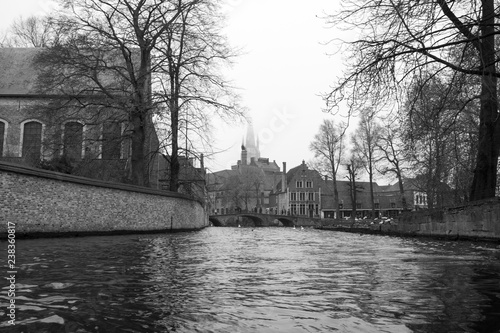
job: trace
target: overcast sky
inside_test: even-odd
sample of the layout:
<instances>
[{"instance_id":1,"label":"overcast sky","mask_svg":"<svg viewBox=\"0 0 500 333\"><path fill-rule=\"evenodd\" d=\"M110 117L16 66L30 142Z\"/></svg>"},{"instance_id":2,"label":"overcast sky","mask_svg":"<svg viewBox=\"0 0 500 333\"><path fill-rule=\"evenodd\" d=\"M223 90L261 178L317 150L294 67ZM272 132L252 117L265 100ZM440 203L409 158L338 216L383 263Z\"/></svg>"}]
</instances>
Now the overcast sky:
<instances>
[{"instance_id":1,"label":"overcast sky","mask_svg":"<svg viewBox=\"0 0 500 333\"><path fill-rule=\"evenodd\" d=\"M232 80L235 86L240 87L241 103L248 111L248 115L253 119L256 134L260 139L262 156L276 161L280 167L284 161L289 168L300 164L302 160L310 161L313 157L308 147L322 120L333 116L321 112L324 104L319 95L327 90L341 72L342 58L327 56L335 50L322 44L337 36L335 30L327 29L324 21L320 17L335 10L338 2L329 0L226 0L228 4L227 11L228 17L227 32L231 45L244 49L244 54L237 59L235 64L227 73L227 78ZM246 129L245 125L216 124L215 141L216 148L224 151L206 163L211 172L228 168L239 159L241 142ZM51 13L54 7L49 0L21 0L5 3L0 14L0 29L6 29L14 19L22 15Z\"/></svg>"}]
</instances>

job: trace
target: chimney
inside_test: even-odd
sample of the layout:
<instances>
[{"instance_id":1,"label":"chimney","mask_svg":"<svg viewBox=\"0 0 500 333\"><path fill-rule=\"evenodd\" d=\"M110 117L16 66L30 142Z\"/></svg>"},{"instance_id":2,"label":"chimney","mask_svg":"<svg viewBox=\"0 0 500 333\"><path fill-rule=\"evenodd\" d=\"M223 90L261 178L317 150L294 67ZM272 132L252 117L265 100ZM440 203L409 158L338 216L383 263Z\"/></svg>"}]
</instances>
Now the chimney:
<instances>
[{"instance_id":1,"label":"chimney","mask_svg":"<svg viewBox=\"0 0 500 333\"><path fill-rule=\"evenodd\" d=\"M204 162L204 154L200 154L200 169L202 173L202 174L206 174L206 172Z\"/></svg>"},{"instance_id":2,"label":"chimney","mask_svg":"<svg viewBox=\"0 0 500 333\"><path fill-rule=\"evenodd\" d=\"M286 166L286 162L283 162L283 167L282 178L282 182L281 191L284 192L286 191L286 171L287 173Z\"/></svg>"},{"instance_id":3,"label":"chimney","mask_svg":"<svg viewBox=\"0 0 500 333\"><path fill-rule=\"evenodd\" d=\"M247 153L246 149L242 149L241 154L241 164L243 165L247 165Z\"/></svg>"}]
</instances>

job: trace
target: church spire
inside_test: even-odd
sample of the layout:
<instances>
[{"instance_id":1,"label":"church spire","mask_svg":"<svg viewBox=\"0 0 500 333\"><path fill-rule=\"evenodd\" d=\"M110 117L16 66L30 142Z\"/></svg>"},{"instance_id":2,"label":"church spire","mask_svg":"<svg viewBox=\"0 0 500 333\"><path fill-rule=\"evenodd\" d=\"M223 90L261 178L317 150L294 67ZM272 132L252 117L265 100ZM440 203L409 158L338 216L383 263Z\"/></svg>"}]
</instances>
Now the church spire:
<instances>
[{"instance_id":1,"label":"church spire","mask_svg":"<svg viewBox=\"0 0 500 333\"><path fill-rule=\"evenodd\" d=\"M256 159L260 158L260 153L258 145L258 139L256 142L254 131L253 124L251 120L250 120L247 127L246 142L245 147L248 153L247 156L249 164L252 158L252 157Z\"/></svg>"},{"instance_id":2,"label":"church spire","mask_svg":"<svg viewBox=\"0 0 500 333\"><path fill-rule=\"evenodd\" d=\"M246 147L256 147L255 143L255 139L253 125L251 120L250 120L247 127L246 142Z\"/></svg>"}]
</instances>

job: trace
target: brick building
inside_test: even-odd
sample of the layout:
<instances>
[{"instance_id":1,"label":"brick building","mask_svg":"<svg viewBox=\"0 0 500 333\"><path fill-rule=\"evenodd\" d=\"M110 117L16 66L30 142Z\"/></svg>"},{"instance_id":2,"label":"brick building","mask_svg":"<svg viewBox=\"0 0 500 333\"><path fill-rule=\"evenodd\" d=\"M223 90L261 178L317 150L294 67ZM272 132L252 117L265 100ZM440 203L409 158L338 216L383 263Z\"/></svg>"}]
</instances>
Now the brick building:
<instances>
[{"instance_id":1,"label":"brick building","mask_svg":"<svg viewBox=\"0 0 500 333\"><path fill-rule=\"evenodd\" d=\"M324 186L324 182L320 174L315 170L310 170L303 160L302 164L291 169L287 173L285 162L283 165L283 173L282 178L272 194L271 199L273 210L280 214L316 217L321 217L322 191Z\"/></svg>"},{"instance_id":2,"label":"brick building","mask_svg":"<svg viewBox=\"0 0 500 333\"><path fill-rule=\"evenodd\" d=\"M72 87L65 87L66 91L47 91L39 87L39 72L34 61L41 50L36 48L0 48L0 159L7 161L59 171L87 177L121 182L126 180L130 170L130 140L127 134L129 129L127 110L119 109L115 107L106 107L104 103L99 102L105 97L95 92L86 93L80 91L77 96L68 94ZM146 147L150 185L159 188L159 169L164 168L165 160L157 158L158 140L151 118L147 118L145 149Z\"/></svg>"},{"instance_id":3,"label":"brick building","mask_svg":"<svg viewBox=\"0 0 500 333\"><path fill-rule=\"evenodd\" d=\"M399 184L387 185L380 185L373 182L374 196L374 206L376 217L394 217L400 214L403 210L403 198L399 191ZM361 218L371 215L372 208L369 182L358 181L356 184L356 217ZM412 210L427 208L426 198L426 194L412 185L411 180L408 180L405 185L404 196L407 203L407 209ZM340 218L351 217L353 210L351 196L350 197L351 187L349 181L337 181L337 186L339 197ZM333 196L333 180L326 180L324 183L324 190L322 196L322 215L326 218L334 218L336 214L336 209Z\"/></svg>"}]
</instances>

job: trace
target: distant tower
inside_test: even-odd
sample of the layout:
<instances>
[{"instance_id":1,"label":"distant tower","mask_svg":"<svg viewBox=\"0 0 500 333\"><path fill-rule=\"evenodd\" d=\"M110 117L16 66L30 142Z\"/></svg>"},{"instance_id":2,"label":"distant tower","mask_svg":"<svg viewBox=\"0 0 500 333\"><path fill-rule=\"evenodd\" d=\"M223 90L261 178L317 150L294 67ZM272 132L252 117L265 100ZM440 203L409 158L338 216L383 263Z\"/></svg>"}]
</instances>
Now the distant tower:
<instances>
[{"instance_id":1,"label":"distant tower","mask_svg":"<svg viewBox=\"0 0 500 333\"><path fill-rule=\"evenodd\" d=\"M260 153L259 149L258 140L256 142L252 121L249 121L247 129L246 142L245 146L247 154L247 164L249 164L252 158L252 156L256 160L260 157Z\"/></svg>"},{"instance_id":2,"label":"distant tower","mask_svg":"<svg viewBox=\"0 0 500 333\"><path fill-rule=\"evenodd\" d=\"M241 164L244 165L248 165L248 158L247 151L244 145L242 143L241 148Z\"/></svg>"}]
</instances>

